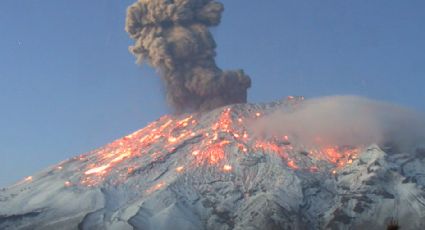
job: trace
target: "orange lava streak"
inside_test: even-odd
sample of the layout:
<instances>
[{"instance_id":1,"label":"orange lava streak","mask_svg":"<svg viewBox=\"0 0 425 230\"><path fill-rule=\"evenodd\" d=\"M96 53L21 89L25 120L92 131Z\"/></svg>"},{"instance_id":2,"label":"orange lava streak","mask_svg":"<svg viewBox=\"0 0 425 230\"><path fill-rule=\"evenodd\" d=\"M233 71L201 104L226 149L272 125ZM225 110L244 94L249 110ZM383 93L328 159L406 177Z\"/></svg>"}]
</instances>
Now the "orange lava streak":
<instances>
[{"instance_id":1,"label":"orange lava streak","mask_svg":"<svg viewBox=\"0 0 425 230\"><path fill-rule=\"evenodd\" d=\"M266 152L283 153L284 149L284 148L274 143L265 141L257 141L256 145L255 143L255 148L257 149L261 149Z\"/></svg>"},{"instance_id":2,"label":"orange lava streak","mask_svg":"<svg viewBox=\"0 0 425 230\"><path fill-rule=\"evenodd\" d=\"M330 147L326 147L320 152L324 153L326 159L330 162L336 165L337 168L340 168L352 163L353 159L357 158L357 156L360 152L360 148L350 148Z\"/></svg>"},{"instance_id":3,"label":"orange lava streak","mask_svg":"<svg viewBox=\"0 0 425 230\"><path fill-rule=\"evenodd\" d=\"M337 151L337 148L333 147L327 147L322 150L325 154L328 160L333 163L337 163L338 160L342 157L340 152Z\"/></svg>"},{"instance_id":4,"label":"orange lava streak","mask_svg":"<svg viewBox=\"0 0 425 230\"><path fill-rule=\"evenodd\" d=\"M223 166L223 170L226 172L228 172L232 170L232 166L231 165L227 165L227 164Z\"/></svg>"},{"instance_id":5,"label":"orange lava streak","mask_svg":"<svg viewBox=\"0 0 425 230\"><path fill-rule=\"evenodd\" d=\"M161 141L160 138L165 137L171 145L181 141L188 136L192 136L193 132L185 130L189 125L195 125L197 121L193 120L193 115L180 120L173 120L166 116L157 122L153 122L145 128L124 137L98 150L95 155L96 159L95 164L89 164L83 175L90 176L95 176L100 178L83 178L82 181L91 184L95 184L103 179L115 165L119 164L124 160L141 154L144 149L156 142ZM171 132L178 129L182 129L177 136L172 136ZM158 123L164 123L162 124L158 126ZM165 149L171 149L166 146Z\"/></svg>"},{"instance_id":6,"label":"orange lava streak","mask_svg":"<svg viewBox=\"0 0 425 230\"><path fill-rule=\"evenodd\" d=\"M273 142L269 141L257 141L255 145L255 149L260 150L261 150L266 153L272 153L276 154L283 159L288 161L287 163L288 167L292 168L293 169L299 169L299 168L294 160L288 160L288 156L287 151L286 153L286 148L285 146L281 146Z\"/></svg>"},{"instance_id":7,"label":"orange lava streak","mask_svg":"<svg viewBox=\"0 0 425 230\"><path fill-rule=\"evenodd\" d=\"M299 168L296 163L292 160L290 160L290 162L289 160L287 164L290 168L295 169L299 169Z\"/></svg>"},{"instance_id":8,"label":"orange lava streak","mask_svg":"<svg viewBox=\"0 0 425 230\"><path fill-rule=\"evenodd\" d=\"M220 130L224 132L228 132L232 131L230 129L232 125L231 113L231 109L230 108L226 108L221 114L217 122L213 125L212 130L217 131L215 130Z\"/></svg>"},{"instance_id":9,"label":"orange lava streak","mask_svg":"<svg viewBox=\"0 0 425 230\"><path fill-rule=\"evenodd\" d=\"M94 156L96 159L95 164L89 164L84 173L87 177L82 179L81 183L88 185L95 185L102 181L104 176L116 165L120 164L123 160L140 154L142 149L154 142L160 137L161 132L169 126L173 121L163 116L162 120L166 119L166 122L158 128L154 128L158 122L153 122L145 128L124 137L113 142L98 150ZM84 161L84 156L81 157Z\"/></svg>"},{"instance_id":10,"label":"orange lava streak","mask_svg":"<svg viewBox=\"0 0 425 230\"><path fill-rule=\"evenodd\" d=\"M81 179L81 183L88 186L95 186L107 178L110 172L118 172L120 178L125 178L135 170L136 162L131 162L131 167L123 163L129 159L141 157L148 153L147 159L153 160L163 159L165 154L172 152L181 146L187 148L181 144L187 142L189 157L195 164L190 166L182 165L176 168L174 173L182 173L191 167L195 167L205 164L221 167L221 172L228 172L232 170L232 166L227 164L223 166L222 162L226 162L226 147L230 150L236 148L238 154L244 154L255 149L264 153L273 153L284 159L288 167L295 169L306 167L299 159L297 153L288 141L296 137L283 135L274 137L255 137L245 126L245 120L263 116L258 110L243 116L232 112L231 108L225 108L207 128L199 124L194 115L187 116L181 119L177 119L165 116L142 129L113 142L89 154L79 156L74 159L86 162L86 167L81 171L85 174ZM352 163L357 156L359 149L342 148L335 146L330 146L323 148L316 148L308 151L308 157L318 159L325 160L334 165L336 169ZM159 183L145 191L149 193L159 189L166 183ZM318 172L318 168L314 166L308 166L307 171ZM191 141L198 137L202 137L199 142ZM56 169L61 170L62 166Z\"/></svg>"},{"instance_id":11,"label":"orange lava streak","mask_svg":"<svg viewBox=\"0 0 425 230\"><path fill-rule=\"evenodd\" d=\"M205 162L211 165L213 165L217 164L225 158L225 154L224 147L231 142L225 140L218 143L208 146L205 150L199 151L195 150L192 154L196 157L196 162L199 164L205 163Z\"/></svg>"},{"instance_id":12,"label":"orange lava streak","mask_svg":"<svg viewBox=\"0 0 425 230\"><path fill-rule=\"evenodd\" d=\"M177 123L177 127L183 126L184 127L188 126L188 122L194 117L192 116L188 116L188 117L181 120Z\"/></svg>"},{"instance_id":13,"label":"orange lava streak","mask_svg":"<svg viewBox=\"0 0 425 230\"><path fill-rule=\"evenodd\" d=\"M176 171L180 173L184 171L184 167L182 166L179 167L178 168L177 166Z\"/></svg>"},{"instance_id":14,"label":"orange lava streak","mask_svg":"<svg viewBox=\"0 0 425 230\"><path fill-rule=\"evenodd\" d=\"M219 146L213 146L209 148L205 151L205 153L208 158L208 163L211 164L216 164L221 160L224 158L224 150Z\"/></svg>"},{"instance_id":15,"label":"orange lava streak","mask_svg":"<svg viewBox=\"0 0 425 230\"><path fill-rule=\"evenodd\" d=\"M166 185L164 182L161 182L157 184L146 190L146 193L149 194L160 189Z\"/></svg>"}]
</instances>

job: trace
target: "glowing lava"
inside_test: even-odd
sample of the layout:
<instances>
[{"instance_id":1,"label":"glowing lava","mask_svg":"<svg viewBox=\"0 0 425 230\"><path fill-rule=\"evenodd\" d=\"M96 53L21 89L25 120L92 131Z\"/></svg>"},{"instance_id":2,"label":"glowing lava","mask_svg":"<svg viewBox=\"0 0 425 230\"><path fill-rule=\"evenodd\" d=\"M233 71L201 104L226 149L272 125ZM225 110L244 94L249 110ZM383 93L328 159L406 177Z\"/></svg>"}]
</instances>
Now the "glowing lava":
<instances>
[{"instance_id":1,"label":"glowing lava","mask_svg":"<svg viewBox=\"0 0 425 230\"><path fill-rule=\"evenodd\" d=\"M179 167L178 168L177 166L176 171L180 173L184 171L184 167L182 166Z\"/></svg>"},{"instance_id":2,"label":"glowing lava","mask_svg":"<svg viewBox=\"0 0 425 230\"><path fill-rule=\"evenodd\" d=\"M226 172L228 172L232 170L232 166L226 164L226 165L223 166L223 170Z\"/></svg>"},{"instance_id":3,"label":"glowing lava","mask_svg":"<svg viewBox=\"0 0 425 230\"><path fill-rule=\"evenodd\" d=\"M248 113L244 112L234 111L229 106L217 112L217 115L209 116L206 121L202 114L194 114L183 117L164 116L144 128L107 145L90 153L76 157L74 160L86 162L80 183L87 186L95 186L107 179L111 180L110 175L114 171L114 183L119 183L138 171L141 166L150 162L162 161L180 149L187 154L187 161L174 169L176 174L191 170L197 167L222 167L223 172L233 171L232 165L224 164L231 158L240 158L247 154L267 154L274 155L282 159L282 167L288 167L294 170L306 170L314 173L320 171L320 167L313 165L305 166L301 161L300 152L307 152L310 159L324 160L333 165L335 170L353 162L361 148L353 148L333 146L300 150L291 145L290 141L296 138L286 135L278 137L260 137L251 133L247 126L247 121L268 115L262 111L252 110ZM157 189L164 185L160 184L147 190L149 191ZM56 170L61 170L65 166L61 165Z\"/></svg>"},{"instance_id":4,"label":"glowing lava","mask_svg":"<svg viewBox=\"0 0 425 230\"><path fill-rule=\"evenodd\" d=\"M161 182L157 184L146 190L146 193L149 194L162 188L166 185L164 182Z\"/></svg>"}]
</instances>

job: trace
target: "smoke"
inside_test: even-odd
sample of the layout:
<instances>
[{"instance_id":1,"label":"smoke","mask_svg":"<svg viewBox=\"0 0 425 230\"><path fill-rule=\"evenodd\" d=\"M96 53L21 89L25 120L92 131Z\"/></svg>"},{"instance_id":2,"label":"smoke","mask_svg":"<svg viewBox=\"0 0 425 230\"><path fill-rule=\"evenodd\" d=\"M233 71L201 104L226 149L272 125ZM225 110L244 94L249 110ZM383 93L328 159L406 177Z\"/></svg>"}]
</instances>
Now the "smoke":
<instances>
[{"instance_id":1,"label":"smoke","mask_svg":"<svg viewBox=\"0 0 425 230\"><path fill-rule=\"evenodd\" d=\"M229 104L246 102L247 96L247 90L251 84L251 80L242 70L232 71L222 71L215 63L215 52L216 44L208 27L217 26L220 22L224 8L222 4L213 0L139 0L128 8L125 28L131 38L135 40L135 44L128 49L136 56L138 64L147 63L159 70L166 89L167 100L177 113L188 111L204 111Z\"/></svg>"},{"instance_id":2,"label":"smoke","mask_svg":"<svg viewBox=\"0 0 425 230\"><path fill-rule=\"evenodd\" d=\"M348 145L357 146L361 145L366 146L372 144L385 145L392 144L402 149L409 146L413 146L417 145L425 140L425 121L422 115L408 109L398 106L383 102L376 101L356 96L333 96L307 100L298 105L293 111L277 111L253 123L254 130L262 134L266 133L274 135L287 135L295 137L303 143L313 145Z\"/></svg>"}]
</instances>

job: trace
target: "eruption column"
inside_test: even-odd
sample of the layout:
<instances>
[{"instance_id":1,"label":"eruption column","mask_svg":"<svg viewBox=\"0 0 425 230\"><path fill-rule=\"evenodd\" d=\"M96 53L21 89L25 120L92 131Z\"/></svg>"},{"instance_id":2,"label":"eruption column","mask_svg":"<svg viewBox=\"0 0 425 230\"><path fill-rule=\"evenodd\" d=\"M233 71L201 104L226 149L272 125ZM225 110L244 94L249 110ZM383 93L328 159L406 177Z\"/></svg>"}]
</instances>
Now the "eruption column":
<instances>
[{"instance_id":1,"label":"eruption column","mask_svg":"<svg viewBox=\"0 0 425 230\"><path fill-rule=\"evenodd\" d=\"M210 32L208 27L217 26L220 22L224 8L222 4L213 0L139 0L128 8L125 28L131 38L135 40L135 44L129 50L135 55L139 64L145 62L158 69L166 89L167 100L177 113L192 111L205 111L230 104L247 102L247 90L251 84L251 80L242 70L232 71L223 71L215 64L216 44Z\"/></svg>"}]
</instances>

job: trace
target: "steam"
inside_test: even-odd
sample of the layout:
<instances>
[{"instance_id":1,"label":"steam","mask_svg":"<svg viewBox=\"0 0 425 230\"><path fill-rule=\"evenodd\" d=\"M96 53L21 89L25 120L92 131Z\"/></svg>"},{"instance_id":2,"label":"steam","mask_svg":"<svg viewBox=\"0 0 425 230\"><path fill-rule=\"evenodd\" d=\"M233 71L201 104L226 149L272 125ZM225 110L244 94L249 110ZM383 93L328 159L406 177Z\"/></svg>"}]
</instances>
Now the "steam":
<instances>
[{"instance_id":1,"label":"steam","mask_svg":"<svg viewBox=\"0 0 425 230\"><path fill-rule=\"evenodd\" d=\"M167 92L167 101L177 112L194 111L203 111L229 104L246 102L247 96L247 90L251 84L251 80L242 70L232 71L222 71L215 63L215 52L216 44L208 27L217 26L220 22L224 8L222 4L213 0L139 0L128 8L125 28L131 38L135 40L135 44L129 50L135 55L139 64L146 62L159 70Z\"/></svg>"},{"instance_id":2,"label":"steam","mask_svg":"<svg viewBox=\"0 0 425 230\"><path fill-rule=\"evenodd\" d=\"M290 112L278 111L259 120L252 125L257 132L278 135L288 135L296 137L303 143L309 144L313 144L365 146L372 144L385 145L390 143L396 145L400 148L416 145L425 140L425 123L423 117L417 113L408 109L387 103L371 100L356 96L333 96L307 100L300 104L295 110Z\"/></svg>"}]
</instances>

